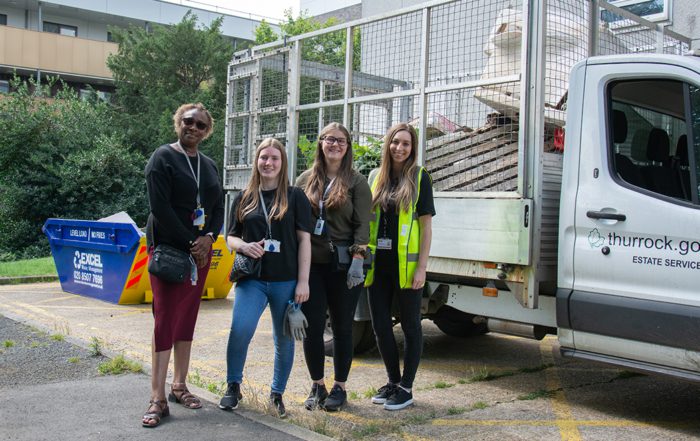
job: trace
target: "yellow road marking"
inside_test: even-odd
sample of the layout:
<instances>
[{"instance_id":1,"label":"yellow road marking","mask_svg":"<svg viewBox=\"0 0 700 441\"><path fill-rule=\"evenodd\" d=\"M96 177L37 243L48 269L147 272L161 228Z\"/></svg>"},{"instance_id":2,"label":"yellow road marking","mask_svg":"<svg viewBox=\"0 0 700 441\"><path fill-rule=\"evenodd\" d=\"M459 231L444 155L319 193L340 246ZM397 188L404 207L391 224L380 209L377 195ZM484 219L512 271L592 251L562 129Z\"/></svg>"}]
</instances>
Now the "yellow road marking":
<instances>
[{"instance_id":1,"label":"yellow road marking","mask_svg":"<svg viewBox=\"0 0 700 441\"><path fill-rule=\"evenodd\" d=\"M556 418L555 422L559 429L562 441L581 441L581 436L577 426L577 422L573 418L570 405L567 401L565 393L561 388L561 382L558 373L558 368L556 366L545 370L546 385L546 389L556 391L551 401L553 411ZM552 352L554 339L547 339L540 342L540 351L543 363L546 365L554 365L554 358Z\"/></svg>"}]
</instances>

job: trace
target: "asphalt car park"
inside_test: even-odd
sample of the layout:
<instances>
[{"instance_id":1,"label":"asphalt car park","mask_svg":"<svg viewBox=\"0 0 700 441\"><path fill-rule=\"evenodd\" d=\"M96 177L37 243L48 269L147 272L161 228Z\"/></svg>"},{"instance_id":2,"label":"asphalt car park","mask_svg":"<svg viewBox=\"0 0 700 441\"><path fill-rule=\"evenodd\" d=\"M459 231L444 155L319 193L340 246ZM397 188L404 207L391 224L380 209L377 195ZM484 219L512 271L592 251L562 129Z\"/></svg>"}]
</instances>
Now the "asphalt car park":
<instances>
[{"instance_id":1,"label":"asphalt car park","mask_svg":"<svg viewBox=\"0 0 700 441\"><path fill-rule=\"evenodd\" d=\"M348 383L349 401L347 407L339 413L311 412L304 410L302 403L309 391L310 383L301 348L298 343L293 370L285 396L290 423L309 428L319 433L342 439L379 439L582 440L621 440L696 439L700 434L698 385L667 377L643 375L599 364L563 358L559 354L556 337L548 336L540 341L494 334L468 338L454 338L446 335L427 319L423 324L425 338L423 357L414 386L415 405L402 411L388 412L368 399L386 380L383 364L376 349L355 356ZM110 354L120 353L149 367L152 320L150 305L116 305L63 292L57 282L39 284L0 286L0 314L87 344L95 337L101 340ZM225 379L225 355L234 292L227 298L203 302L195 334L189 383L215 393L220 393ZM270 316L265 312L250 347L245 371L242 408L263 414L272 374L273 349ZM326 357L327 382L332 382L332 358ZM403 344L399 326L395 330L398 344Z\"/></svg>"}]
</instances>

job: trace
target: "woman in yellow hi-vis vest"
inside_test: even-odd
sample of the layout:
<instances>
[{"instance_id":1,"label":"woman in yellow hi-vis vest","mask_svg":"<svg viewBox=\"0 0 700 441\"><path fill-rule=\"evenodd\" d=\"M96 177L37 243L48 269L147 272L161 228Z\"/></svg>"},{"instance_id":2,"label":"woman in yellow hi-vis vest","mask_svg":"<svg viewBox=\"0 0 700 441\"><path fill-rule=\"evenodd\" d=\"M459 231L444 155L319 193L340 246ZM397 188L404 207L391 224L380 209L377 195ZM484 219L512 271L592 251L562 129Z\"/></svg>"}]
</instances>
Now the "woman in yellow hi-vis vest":
<instances>
[{"instance_id":1,"label":"woman in yellow hi-vis vest","mask_svg":"<svg viewBox=\"0 0 700 441\"><path fill-rule=\"evenodd\" d=\"M431 178L423 167L417 165L417 137L415 129L408 124L400 123L391 127L385 136L380 167L371 173L369 179L372 196L373 217L370 226L370 237L369 246L375 256L374 263L366 278L372 322L379 350L386 368L388 381L371 400L376 404L383 404L385 410L399 410L413 404L412 387L422 352L421 297L426 278L426 270L432 235L432 218L435 214ZM399 354L394 337L391 307L395 295L400 309L401 325L404 336L404 373L400 371Z\"/></svg>"}]
</instances>

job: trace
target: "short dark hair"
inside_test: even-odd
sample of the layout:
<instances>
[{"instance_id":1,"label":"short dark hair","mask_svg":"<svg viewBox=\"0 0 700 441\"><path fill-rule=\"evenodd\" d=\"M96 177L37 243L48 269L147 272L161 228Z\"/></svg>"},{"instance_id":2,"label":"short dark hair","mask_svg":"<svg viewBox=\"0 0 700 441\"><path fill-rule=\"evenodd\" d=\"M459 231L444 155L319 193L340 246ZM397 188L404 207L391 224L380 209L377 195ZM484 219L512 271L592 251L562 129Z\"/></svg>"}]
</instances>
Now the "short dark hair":
<instances>
[{"instance_id":1,"label":"short dark hair","mask_svg":"<svg viewBox=\"0 0 700 441\"><path fill-rule=\"evenodd\" d=\"M202 103L189 103L180 105L173 116L174 128L177 135L180 136L180 131L183 115L187 112L194 109L204 114L208 120L207 127L205 134L203 139L207 139L213 131L214 120L209 112Z\"/></svg>"}]
</instances>

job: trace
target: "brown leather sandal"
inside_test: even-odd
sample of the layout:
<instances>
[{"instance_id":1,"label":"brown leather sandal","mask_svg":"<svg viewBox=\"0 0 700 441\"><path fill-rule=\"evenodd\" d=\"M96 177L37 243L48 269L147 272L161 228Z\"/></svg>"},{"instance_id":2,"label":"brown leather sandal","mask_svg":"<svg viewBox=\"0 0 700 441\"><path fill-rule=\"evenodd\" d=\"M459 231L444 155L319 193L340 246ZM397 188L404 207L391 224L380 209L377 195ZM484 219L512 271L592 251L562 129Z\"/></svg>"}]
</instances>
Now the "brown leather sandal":
<instances>
[{"instance_id":1,"label":"brown leather sandal","mask_svg":"<svg viewBox=\"0 0 700 441\"><path fill-rule=\"evenodd\" d=\"M169 407L166 400L151 400L148 408L142 419L142 427L152 428L157 427L160 423L162 418L169 416Z\"/></svg>"},{"instance_id":2,"label":"brown leather sandal","mask_svg":"<svg viewBox=\"0 0 700 441\"><path fill-rule=\"evenodd\" d=\"M181 404L186 408L191 409L198 409L202 407L202 404L199 398L190 393L185 384L186 383L173 383L171 386L171 391L168 397L169 401ZM175 385L183 387L176 387Z\"/></svg>"}]
</instances>

